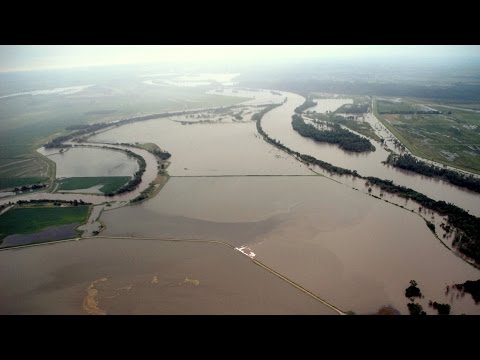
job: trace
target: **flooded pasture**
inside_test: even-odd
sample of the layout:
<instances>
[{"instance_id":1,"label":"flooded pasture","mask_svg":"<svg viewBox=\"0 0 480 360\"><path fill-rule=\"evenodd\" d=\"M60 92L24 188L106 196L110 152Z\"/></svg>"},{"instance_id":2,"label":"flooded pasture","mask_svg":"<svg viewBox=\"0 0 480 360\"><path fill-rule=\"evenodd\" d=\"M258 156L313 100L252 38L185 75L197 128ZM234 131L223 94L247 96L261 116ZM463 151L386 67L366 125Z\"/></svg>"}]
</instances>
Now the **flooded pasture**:
<instances>
[{"instance_id":1,"label":"flooded pasture","mask_svg":"<svg viewBox=\"0 0 480 360\"><path fill-rule=\"evenodd\" d=\"M0 314L336 314L330 309L269 272L256 265L247 257L224 245L207 243L164 242L155 240L111 239L88 239L0 252L0 288L10 290L0 292Z\"/></svg>"},{"instance_id":2,"label":"flooded pasture","mask_svg":"<svg viewBox=\"0 0 480 360\"><path fill-rule=\"evenodd\" d=\"M132 176L134 172L138 170L138 164L136 160L119 151L113 151L108 149L81 147L71 148L65 152L51 155L48 157L56 163L56 178L69 177L85 177L108 176Z\"/></svg>"},{"instance_id":3,"label":"flooded pasture","mask_svg":"<svg viewBox=\"0 0 480 360\"><path fill-rule=\"evenodd\" d=\"M32 244L37 243L45 242L71 238L77 235L77 232L74 230L79 226L78 222L73 224L68 224L57 226L49 227L41 231L31 234L15 234L5 237L0 245L0 247L8 247Z\"/></svg>"}]
</instances>

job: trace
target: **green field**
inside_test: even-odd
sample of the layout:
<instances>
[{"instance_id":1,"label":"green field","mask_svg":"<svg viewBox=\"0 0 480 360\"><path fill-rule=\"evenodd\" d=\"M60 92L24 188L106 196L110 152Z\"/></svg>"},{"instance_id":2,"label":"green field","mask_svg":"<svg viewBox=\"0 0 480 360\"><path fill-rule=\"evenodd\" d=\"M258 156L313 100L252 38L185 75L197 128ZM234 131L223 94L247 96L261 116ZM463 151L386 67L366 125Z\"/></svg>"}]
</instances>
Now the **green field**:
<instances>
[{"instance_id":1,"label":"green field","mask_svg":"<svg viewBox=\"0 0 480 360\"><path fill-rule=\"evenodd\" d=\"M95 186L99 185L103 185L99 190L104 193L109 193L114 192L124 185L130 180L130 176L112 176L110 177L74 177L58 180L59 185L57 189L58 191L65 190L77 190L86 189Z\"/></svg>"},{"instance_id":2,"label":"green field","mask_svg":"<svg viewBox=\"0 0 480 360\"><path fill-rule=\"evenodd\" d=\"M379 100L377 101L378 111L380 113L389 113L393 114L398 113L413 112L417 111L422 110L422 108L414 104L409 103L405 102L392 102L383 100Z\"/></svg>"},{"instance_id":3,"label":"green field","mask_svg":"<svg viewBox=\"0 0 480 360\"><path fill-rule=\"evenodd\" d=\"M462 110L448 109L450 113L436 114L419 114L409 115L379 114L375 105L375 114L389 130L393 132L406 147L415 155L444 164L480 174L480 114ZM442 112L446 109L439 106L430 106Z\"/></svg>"},{"instance_id":4,"label":"green field","mask_svg":"<svg viewBox=\"0 0 480 360\"><path fill-rule=\"evenodd\" d=\"M0 178L0 190L3 189L7 189L16 187L20 187L25 185L29 185L46 182L48 181L48 178L36 177L23 177L21 178Z\"/></svg>"},{"instance_id":5,"label":"green field","mask_svg":"<svg viewBox=\"0 0 480 360\"><path fill-rule=\"evenodd\" d=\"M75 223L84 223L89 213L89 206L77 206L73 207L42 207L16 208L8 211L0 216L0 241L8 235L17 234L28 234L37 232L51 226L56 226Z\"/></svg>"}]
</instances>

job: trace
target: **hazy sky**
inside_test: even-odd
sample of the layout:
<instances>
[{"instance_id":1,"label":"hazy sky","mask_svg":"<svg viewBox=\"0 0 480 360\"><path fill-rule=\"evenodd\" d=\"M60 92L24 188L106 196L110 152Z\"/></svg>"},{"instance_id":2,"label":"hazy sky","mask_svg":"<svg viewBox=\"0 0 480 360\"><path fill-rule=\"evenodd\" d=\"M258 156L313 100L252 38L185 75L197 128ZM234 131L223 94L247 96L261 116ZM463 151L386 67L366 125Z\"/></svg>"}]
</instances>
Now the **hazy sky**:
<instances>
[{"instance_id":1,"label":"hazy sky","mask_svg":"<svg viewBox=\"0 0 480 360\"><path fill-rule=\"evenodd\" d=\"M323 45L319 46L301 45L270 46L258 45L190 45L186 46L160 45L151 46L139 45L120 46L115 45L4 45L0 47L0 72L78 67L114 64L155 63L173 62L184 63L231 63L248 64L254 62L281 62L291 60L311 58L325 59L386 58L412 58L416 57L453 58L480 58L480 46L453 45L413 46L396 45L392 46L380 45Z\"/></svg>"}]
</instances>

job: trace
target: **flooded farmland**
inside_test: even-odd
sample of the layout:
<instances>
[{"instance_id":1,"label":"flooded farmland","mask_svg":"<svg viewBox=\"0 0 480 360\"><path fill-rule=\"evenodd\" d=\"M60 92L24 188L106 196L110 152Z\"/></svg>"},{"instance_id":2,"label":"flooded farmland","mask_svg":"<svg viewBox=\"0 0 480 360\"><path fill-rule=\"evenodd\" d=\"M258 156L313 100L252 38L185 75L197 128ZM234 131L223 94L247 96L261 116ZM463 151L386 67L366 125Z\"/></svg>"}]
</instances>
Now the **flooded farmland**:
<instances>
[{"instance_id":1,"label":"flooded farmland","mask_svg":"<svg viewBox=\"0 0 480 360\"><path fill-rule=\"evenodd\" d=\"M85 177L108 176L132 176L134 172L138 170L138 163L134 158L128 157L125 153L118 151L113 151L108 149L81 147L83 148L76 147L62 153L57 153L48 157L52 160L56 162L56 178L69 177Z\"/></svg>"},{"instance_id":2,"label":"flooded farmland","mask_svg":"<svg viewBox=\"0 0 480 360\"><path fill-rule=\"evenodd\" d=\"M151 142L168 151L172 154L172 162L168 169L170 175L181 176L194 176L203 175L208 176L223 175L270 175L311 174L307 167L290 156L266 143L257 133L255 122L241 123L222 123L182 125L178 122L166 118L142 122L117 128L92 137L89 141L98 142Z\"/></svg>"},{"instance_id":3,"label":"flooded farmland","mask_svg":"<svg viewBox=\"0 0 480 360\"><path fill-rule=\"evenodd\" d=\"M222 244L166 242L146 240L107 239L90 239L0 252L0 288L9 290L0 292L0 314L336 314L330 309L279 278L251 262L247 257Z\"/></svg>"},{"instance_id":4,"label":"flooded farmland","mask_svg":"<svg viewBox=\"0 0 480 360\"><path fill-rule=\"evenodd\" d=\"M450 252L433 235L419 216L318 176L295 177L180 178L172 178L156 197L140 205L104 212L101 217L108 229L101 235L118 236L149 236L212 239L226 241L236 246L247 245L256 254L256 258L345 311L350 310L360 313L374 313L383 306L391 305L402 313L408 313L404 291L412 278L417 281L426 297L423 301L452 302L452 313L480 313L480 308L467 296L460 299L445 299L445 285L479 278L480 272ZM129 221L135 213L136 221ZM432 259L425 263L424 258Z\"/></svg>"},{"instance_id":5,"label":"flooded farmland","mask_svg":"<svg viewBox=\"0 0 480 360\"><path fill-rule=\"evenodd\" d=\"M99 133L88 140L94 143L154 143L173 154L169 168L170 179L158 195L140 204L118 208L119 204L104 209L98 222L93 219L89 235L105 226L100 236L117 237L147 237L202 241L222 241L241 249L249 249L255 258L344 311L370 315L386 305L404 314L408 313L404 291L412 278L417 281L426 297L419 301L428 313L435 313L428 305L429 300L452 304L452 314L480 314L480 309L469 296L458 298L445 293L445 286L479 278L480 272L449 251L430 231L419 215L371 197L350 187L360 186L353 180L331 176L344 184L316 175L305 165L267 143L259 136L250 116L256 109L245 107L245 121L211 117L206 113L200 118L175 116L130 124ZM94 313L234 313L309 313L308 306L302 310L274 310L270 312L251 304L256 297L244 298L243 310L220 307L214 308L200 302L199 307L175 307L170 303L179 297L177 290L168 287L152 269L136 270L129 274L122 272L119 261L114 267L122 276L95 273L74 290L66 288L60 295L78 298L80 293L86 293L81 309L61 308L67 313L87 312ZM397 183L411 187L434 198L451 201L473 212L480 211L476 196L440 181L407 173L382 165L389 153L376 143L377 151L367 154L350 154L333 145L316 143L295 133L290 125L292 110L303 102L303 97L288 93L274 93L263 90L259 99L249 100L263 104L288 97L287 103L265 115L262 124L267 133L293 149L346 168L358 170L360 174L392 179ZM156 160L147 152L136 149L147 161L147 170L139 190L108 200L127 202L147 186L156 177ZM106 201L103 196L37 193L26 195L20 198L78 198L98 204ZM159 240L115 239L122 244L138 244L142 251L155 253L156 246L169 247ZM79 154L79 160L94 148L74 148L62 154L50 153L50 158ZM348 99L338 99L332 103L324 99L318 106L320 112L348 102ZM114 239L98 238L98 244L88 240L79 243L102 247ZM166 301L150 288L156 283L169 294ZM182 284L190 286L200 280L186 274ZM140 298L136 308L134 302L123 300L134 294ZM36 308L40 313L54 311L44 304ZM46 299L52 300L49 294L37 293L40 303ZM105 170L109 167L100 160L94 167ZM225 94L252 95L231 90ZM426 257L434 259L431 264L423 262ZM125 155L120 152L104 150L112 154ZM69 243L55 246L79 246ZM238 252L241 259L250 260Z\"/></svg>"}]
</instances>

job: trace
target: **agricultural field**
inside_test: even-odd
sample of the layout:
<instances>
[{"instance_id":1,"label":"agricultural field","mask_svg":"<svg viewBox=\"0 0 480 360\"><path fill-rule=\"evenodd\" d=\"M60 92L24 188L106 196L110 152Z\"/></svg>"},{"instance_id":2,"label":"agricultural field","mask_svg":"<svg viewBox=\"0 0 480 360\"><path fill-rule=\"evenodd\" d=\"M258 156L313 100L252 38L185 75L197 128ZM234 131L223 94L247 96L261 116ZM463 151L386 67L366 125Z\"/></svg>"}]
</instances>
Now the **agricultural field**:
<instances>
[{"instance_id":1,"label":"agricultural field","mask_svg":"<svg viewBox=\"0 0 480 360\"><path fill-rule=\"evenodd\" d=\"M381 114L375 109L376 116L400 139L413 154L451 166L480 174L480 114L470 111L454 109L447 109L430 104L432 108L443 112L439 114Z\"/></svg>"},{"instance_id":2,"label":"agricultural field","mask_svg":"<svg viewBox=\"0 0 480 360\"><path fill-rule=\"evenodd\" d=\"M419 105L414 104L409 102L401 101L397 101L377 100L378 113L383 114L388 114L405 113L425 110Z\"/></svg>"},{"instance_id":3,"label":"agricultural field","mask_svg":"<svg viewBox=\"0 0 480 360\"><path fill-rule=\"evenodd\" d=\"M66 224L81 223L85 223L89 210L89 206L75 206L71 207L18 207L10 210L0 216L0 243L7 235L18 234L28 234L37 232L51 226L57 226Z\"/></svg>"},{"instance_id":4,"label":"agricultural field","mask_svg":"<svg viewBox=\"0 0 480 360\"><path fill-rule=\"evenodd\" d=\"M36 184L46 182L48 181L48 178L40 177L29 177L15 178L11 177L13 178L0 178L0 190L4 189L8 189L12 188L19 187L26 185Z\"/></svg>"},{"instance_id":5,"label":"agricultural field","mask_svg":"<svg viewBox=\"0 0 480 360\"><path fill-rule=\"evenodd\" d=\"M95 186L102 185L99 189L102 193L111 193L116 191L130 180L130 176L108 176L106 177L74 177L62 179L57 181L58 184L57 191L68 190L79 190L80 193L82 189L87 189Z\"/></svg>"}]
</instances>

